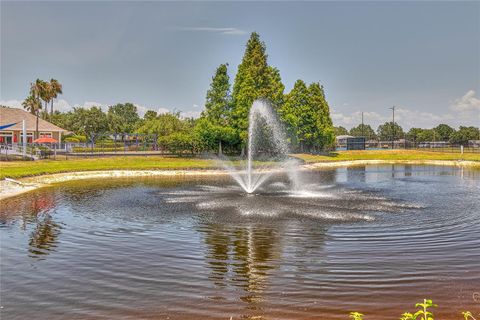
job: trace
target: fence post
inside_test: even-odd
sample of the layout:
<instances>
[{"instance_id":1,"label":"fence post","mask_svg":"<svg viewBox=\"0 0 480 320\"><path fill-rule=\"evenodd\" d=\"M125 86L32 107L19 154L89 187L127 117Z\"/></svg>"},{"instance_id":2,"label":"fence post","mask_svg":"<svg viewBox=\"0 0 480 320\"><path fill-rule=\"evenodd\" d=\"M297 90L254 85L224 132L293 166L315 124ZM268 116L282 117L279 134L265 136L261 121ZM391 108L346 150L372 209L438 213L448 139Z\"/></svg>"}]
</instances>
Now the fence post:
<instances>
[{"instance_id":1,"label":"fence post","mask_svg":"<svg viewBox=\"0 0 480 320\"><path fill-rule=\"evenodd\" d=\"M464 152L464 147L462 144L460 150L461 148L461 153L463 156Z\"/></svg>"},{"instance_id":2,"label":"fence post","mask_svg":"<svg viewBox=\"0 0 480 320\"><path fill-rule=\"evenodd\" d=\"M147 152L148 152L147 148L146 135L142 135L143 143L143 145L145 156L147 156Z\"/></svg>"},{"instance_id":3,"label":"fence post","mask_svg":"<svg viewBox=\"0 0 480 320\"><path fill-rule=\"evenodd\" d=\"M127 135L125 132L123 136L124 144L124 157L126 154L126 150L127 146L126 145Z\"/></svg>"}]
</instances>

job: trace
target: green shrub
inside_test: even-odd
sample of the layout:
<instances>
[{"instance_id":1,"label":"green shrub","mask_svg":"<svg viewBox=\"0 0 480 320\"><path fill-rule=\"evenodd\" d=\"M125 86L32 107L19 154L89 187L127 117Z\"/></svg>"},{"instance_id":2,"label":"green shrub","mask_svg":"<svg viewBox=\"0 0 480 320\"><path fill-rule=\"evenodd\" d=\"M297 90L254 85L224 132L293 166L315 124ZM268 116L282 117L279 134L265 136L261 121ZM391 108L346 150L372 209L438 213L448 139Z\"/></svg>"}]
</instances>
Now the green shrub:
<instances>
[{"instance_id":1,"label":"green shrub","mask_svg":"<svg viewBox=\"0 0 480 320\"><path fill-rule=\"evenodd\" d=\"M200 143L196 136L192 134L180 132L176 132L167 136L163 136L158 138L158 145L163 148L168 150L170 153L180 154L188 152L193 154L199 150Z\"/></svg>"},{"instance_id":2,"label":"green shrub","mask_svg":"<svg viewBox=\"0 0 480 320\"><path fill-rule=\"evenodd\" d=\"M67 136L64 136L63 139L64 142L81 143L85 143L87 140L88 139L84 136L80 135L71 135Z\"/></svg>"},{"instance_id":3,"label":"green shrub","mask_svg":"<svg viewBox=\"0 0 480 320\"><path fill-rule=\"evenodd\" d=\"M98 147L93 147L95 148L87 147L74 147L72 151L75 153L82 153L89 152L100 153L105 152L124 151L123 145L122 147L116 147L118 148L112 147L104 147L106 148Z\"/></svg>"},{"instance_id":4,"label":"green shrub","mask_svg":"<svg viewBox=\"0 0 480 320\"><path fill-rule=\"evenodd\" d=\"M64 139L64 142L77 143L81 142L80 141L78 138L74 137L68 137Z\"/></svg>"}]
</instances>

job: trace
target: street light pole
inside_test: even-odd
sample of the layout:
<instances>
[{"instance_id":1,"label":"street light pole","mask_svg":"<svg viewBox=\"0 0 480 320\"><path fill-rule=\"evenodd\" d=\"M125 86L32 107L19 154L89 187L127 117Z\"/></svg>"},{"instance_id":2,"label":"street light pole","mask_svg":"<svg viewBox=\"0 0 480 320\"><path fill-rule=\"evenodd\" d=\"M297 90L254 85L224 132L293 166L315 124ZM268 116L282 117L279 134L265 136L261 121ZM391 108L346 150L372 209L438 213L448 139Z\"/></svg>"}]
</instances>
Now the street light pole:
<instances>
[{"instance_id":1,"label":"street light pole","mask_svg":"<svg viewBox=\"0 0 480 320\"><path fill-rule=\"evenodd\" d=\"M365 137L364 132L364 114L365 113L361 112L362 126L362 137Z\"/></svg>"},{"instance_id":2,"label":"street light pole","mask_svg":"<svg viewBox=\"0 0 480 320\"><path fill-rule=\"evenodd\" d=\"M392 109L392 116L393 120L392 125L393 132L392 141L392 149L394 149L395 133L395 106L393 106L390 108L388 109Z\"/></svg>"}]
</instances>

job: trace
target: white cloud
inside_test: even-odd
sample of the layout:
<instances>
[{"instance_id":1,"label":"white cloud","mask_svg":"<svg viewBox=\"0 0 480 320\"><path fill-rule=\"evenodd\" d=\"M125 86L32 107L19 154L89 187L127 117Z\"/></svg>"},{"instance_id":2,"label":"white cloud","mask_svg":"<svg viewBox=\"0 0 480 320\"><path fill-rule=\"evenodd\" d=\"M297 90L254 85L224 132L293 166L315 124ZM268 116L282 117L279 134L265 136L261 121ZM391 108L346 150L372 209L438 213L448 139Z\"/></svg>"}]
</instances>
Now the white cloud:
<instances>
[{"instance_id":1,"label":"white cloud","mask_svg":"<svg viewBox=\"0 0 480 320\"><path fill-rule=\"evenodd\" d=\"M74 108L84 108L89 109L93 107L98 107L105 112L108 110L108 106L106 104L98 103L100 102L87 101L82 104L75 104L72 106L68 104L69 103L65 101L64 104L65 102L64 110L58 109L63 112L67 112L73 109Z\"/></svg>"},{"instance_id":2,"label":"white cloud","mask_svg":"<svg viewBox=\"0 0 480 320\"><path fill-rule=\"evenodd\" d=\"M181 111L180 114L181 117L184 118L199 118L201 114L201 111Z\"/></svg>"},{"instance_id":3,"label":"white cloud","mask_svg":"<svg viewBox=\"0 0 480 320\"><path fill-rule=\"evenodd\" d=\"M179 29L186 31L202 32L206 32L215 33L226 35L242 35L247 34L247 31L232 27L184 27Z\"/></svg>"},{"instance_id":4,"label":"white cloud","mask_svg":"<svg viewBox=\"0 0 480 320\"><path fill-rule=\"evenodd\" d=\"M405 107L399 107L395 109L395 121L399 123L404 129L409 129L412 127L430 128L444 122L449 118L450 118L448 114L441 115L437 115L432 113L427 112L423 112L416 110L412 110ZM391 121L393 118L389 117L388 121Z\"/></svg>"},{"instance_id":5,"label":"white cloud","mask_svg":"<svg viewBox=\"0 0 480 320\"><path fill-rule=\"evenodd\" d=\"M469 90L465 95L460 98L456 99L452 105L451 104L450 108L453 112L468 113L472 112L478 116L476 117L480 117L480 99L475 96L476 94L474 90Z\"/></svg>"},{"instance_id":6,"label":"white cloud","mask_svg":"<svg viewBox=\"0 0 480 320\"><path fill-rule=\"evenodd\" d=\"M395 109L395 121L406 130L408 130L413 127L431 128L441 123L447 123L454 126L469 124L466 122L461 122L455 121L455 118L450 114L436 115L432 113L413 110L406 107L399 107ZM332 120L335 126L343 126L347 128L351 128L361 124L361 112L359 111L348 114L332 111ZM380 124L392 121L392 114L390 113L384 115L374 112L364 112L364 123L371 126L375 131Z\"/></svg>"},{"instance_id":7,"label":"white cloud","mask_svg":"<svg viewBox=\"0 0 480 320\"><path fill-rule=\"evenodd\" d=\"M159 109L158 107L157 114L163 114L171 112L172 111L166 108L160 107Z\"/></svg>"},{"instance_id":8,"label":"white cloud","mask_svg":"<svg viewBox=\"0 0 480 320\"><path fill-rule=\"evenodd\" d=\"M54 110L57 110L63 112L67 112L71 110L72 108L72 107L67 101L63 99L58 99L60 100L54 101Z\"/></svg>"},{"instance_id":9,"label":"white cloud","mask_svg":"<svg viewBox=\"0 0 480 320\"><path fill-rule=\"evenodd\" d=\"M137 109L137 113L138 113L140 117L143 117L146 112L150 110L154 110L154 109L137 104L134 103L134 105L135 105Z\"/></svg>"},{"instance_id":10,"label":"white cloud","mask_svg":"<svg viewBox=\"0 0 480 320\"><path fill-rule=\"evenodd\" d=\"M438 113L425 112L402 106L395 108L395 121L405 129L407 130L413 127L432 128L443 122L453 127L464 126L480 126L480 99L475 96L475 90L469 90L466 94L459 98L454 100L448 109L450 111L443 113ZM361 122L361 112L359 111L348 113L336 111L337 107L333 107L331 115L335 126L342 126L349 128L359 125ZM364 123L371 125L375 131L379 125L388 121L392 121L392 113L382 115L375 112L364 112Z\"/></svg>"},{"instance_id":11,"label":"white cloud","mask_svg":"<svg viewBox=\"0 0 480 320\"><path fill-rule=\"evenodd\" d=\"M0 105L5 106L17 108L23 108L22 103L22 101L18 100L0 100Z\"/></svg>"},{"instance_id":12,"label":"white cloud","mask_svg":"<svg viewBox=\"0 0 480 320\"><path fill-rule=\"evenodd\" d=\"M361 111L354 112L348 115L340 112L336 112L334 107L331 114L332 120L335 126L343 126L349 128L356 126L361 123ZM375 112L364 112L364 123L371 125L375 131L378 125L389 120L385 117Z\"/></svg>"}]
</instances>

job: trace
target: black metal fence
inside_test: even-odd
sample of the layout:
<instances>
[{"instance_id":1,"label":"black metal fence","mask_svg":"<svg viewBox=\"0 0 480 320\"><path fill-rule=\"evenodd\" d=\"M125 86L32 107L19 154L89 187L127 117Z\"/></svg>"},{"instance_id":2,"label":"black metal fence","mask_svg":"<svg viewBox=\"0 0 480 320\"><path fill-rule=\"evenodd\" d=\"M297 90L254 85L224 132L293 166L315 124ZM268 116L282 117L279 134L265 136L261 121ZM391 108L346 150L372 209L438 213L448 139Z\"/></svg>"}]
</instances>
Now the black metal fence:
<instances>
[{"instance_id":1,"label":"black metal fence","mask_svg":"<svg viewBox=\"0 0 480 320\"><path fill-rule=\"evenodd\" d=\"M158 155L164 155L168 156L177 155L191 156L192 154L190 150L172 152L160 143L157 135L123 134L104 134L94 136L88 141L78 141L66 139L62 143L46 144L28 144L24 154L22 144L0 144L0 160L23 159L25 154L27 159L33 159L50 158L55 159L68 159L122 155L126 156L133 155L139 156ZM360 150L413 149L434 152L444 152L461 154L464 153L480 153L480 141L474 140L464 145L438 141L439 142L417 142L408 140L384 141L371 140L365 141L363 137L359 137L346 139L337 144L336 150Z\"/></svg>"},{"instance_id":2,"label":"black metal fence","mask_svg":"<svg viewBox=\"0 0 480 320\"><path fill-rule=\"evenodd\" d=\"M414 150L412 149L435 152L464 153L480 153L480 141L476 140L463 144L457 144L446 142L419 142L407 140L391 141L382 141L372 140L364 141L358 138L349 138L337 143L336 149L337 151L348 150L376 150L399 149L397 150L405 149Z\"/></svg>"}]
</instances>

